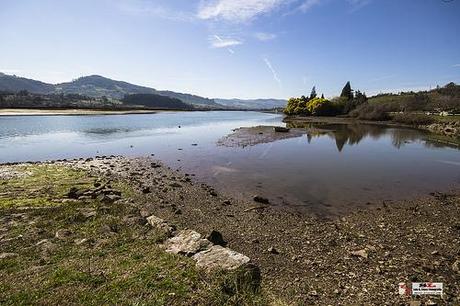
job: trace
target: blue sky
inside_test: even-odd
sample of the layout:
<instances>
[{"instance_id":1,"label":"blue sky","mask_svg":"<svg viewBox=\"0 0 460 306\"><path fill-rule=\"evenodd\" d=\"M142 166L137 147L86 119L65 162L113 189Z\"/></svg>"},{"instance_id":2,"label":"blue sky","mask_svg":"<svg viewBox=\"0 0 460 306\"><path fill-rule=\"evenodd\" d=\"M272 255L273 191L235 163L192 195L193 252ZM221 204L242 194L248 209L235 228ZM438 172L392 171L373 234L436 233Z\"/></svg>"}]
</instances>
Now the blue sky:
<instances>
[{"instance_id":1,"label":"blue sky","mask_svg":"<svg viewBox=\"0 0 460 306\"><path fill-rule=\"evenodd\" d=\"M0 72L33 78L54 83L66 81L85 75L96 74L147 86L196 94L208 97L236 98L286 98L309 93L312 86L316 85L318 92L330 97L338 94L346 81L351 81L353 87L371 94L381 92L428 88L454 81L460 84L460 0L336 0L63 0L0 0Z\"/></svg>"}]
</instances>

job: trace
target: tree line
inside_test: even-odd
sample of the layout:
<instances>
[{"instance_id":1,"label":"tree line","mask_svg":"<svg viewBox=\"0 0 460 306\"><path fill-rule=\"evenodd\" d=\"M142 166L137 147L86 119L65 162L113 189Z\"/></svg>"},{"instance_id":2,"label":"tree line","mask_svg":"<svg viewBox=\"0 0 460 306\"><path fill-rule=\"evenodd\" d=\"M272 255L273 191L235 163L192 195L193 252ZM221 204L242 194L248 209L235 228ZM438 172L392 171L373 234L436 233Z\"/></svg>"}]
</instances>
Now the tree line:
<instances>
[{"instance_id":1,"label":"tree line","mask_svg":"<svg viewBox=\"0 0 460 306\"><path fill-rule=\"evenodd\" d=\"M288 115L302 115L307 116L311 115L316 116L335 116L349 113L361 105L368 101L366 94L358 90L354 91L351 86L350 82L348 81L343 88L340 96L330 100L325 98L323 94L318 98L315 85L313 87L309 96L302 96L298 98L290 98L284 111Z\"/></svg>"}]
</instances>

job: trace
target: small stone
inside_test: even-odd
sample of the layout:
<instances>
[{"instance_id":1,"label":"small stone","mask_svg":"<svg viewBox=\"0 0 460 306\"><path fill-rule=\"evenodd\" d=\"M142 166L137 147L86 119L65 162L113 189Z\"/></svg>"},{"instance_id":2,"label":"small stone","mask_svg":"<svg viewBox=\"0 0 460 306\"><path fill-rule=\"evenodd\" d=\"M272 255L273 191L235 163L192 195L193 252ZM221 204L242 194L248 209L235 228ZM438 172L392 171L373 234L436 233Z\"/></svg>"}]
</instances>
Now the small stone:
<instances>
[{"instance_id":1,"label":"small stone","mask_svg":"<svg viewBox=\"0 0 460 306\"><path fill-rule=\"evenodd\" d=\"M46 244L48 241L48 239L43 239L41 240L34 245L39 246L41 246L39 245Z\"/></svg>"},{"instance_id":2,"label":"small stone","mask_svg":"<svg viewBox=\"0 0 460 306\"><path fill-rule=\"evenodd\" d=\"M81 239L77 239L74 241L76 245L82 245L87 243L88 241L89 243L89 240L85 238Z\"/></svg>"},{"instance_id":3,"label":"small stone","mask_svg":"<svg viewBox=\"0 0 460 306\"><path fill-rule=\"evenodd\" d=\"M268 199L258 195L254 196L253 199L254 201L259 203L268 204L270 203Z\"/></svg>"},{"instance_id":4,"label":"small stone","mask_svg":"<svg viewBox=\"0 0 460 306\"><path fill-rule=\"evenodd\" d=\"M61 240L65 240L66 239L70 236L71 236L72 232L69 230L65 229L61 229L59 230L55 233L55 237Z\"/></svg>"},{"instance_id":5,"label":"small stone","mask_svg":"<svg viewBox=\"0 0 460 306\"><path fill-rule=\"evenodd\" d=\"M309 295L312 296L317 297L318 295L317 291L314 290L310 292Z\"/></svg>"},{"instance_id":6,"label":"small stone","mask_svg":"<svg viewBox=\"0 0 460 306\"><path fill-rule=\"evenodd\" d=\"M279 254L279 251L273 247L270 247L267 251L272 254Z\"/></svg>"},{"instance_id":7,"label":"small stone","mask_svg":"<svg viewBox=\"0 0 460 306\"><path fill-rule=\"evenodd\" d=\"M71 187L68 193L67 192L67 197L71 199L78 199L79 196L78 193L79 190L75 187Z\"/></svg>"},{"instance_id":8,"label":"small stone","mask_svg":"<svg viewBox=\"0 0 460 306\"><path fill-rule=\"evenodd\" d=\"M224 246L228 243L223 239L223 237L221 233L215 230L212 230L210 234L206 237L209 241L216 245L219 245Z\"/></svg>"},{"instance_id":9,"label":"small stone","mask_svg":"<svg viewBox=\"0 0 460 306\"><path fill-rule=\"evenodd\" d=\"M145 187L142 189L142 193L145 194L151 193L150 187Z\"/></svg>"},{"instance_id":10,"label":"small stone","mask_svg":"<svg viewBox=\"0 0 460 306\"><path fill-rule=\"evenodd\" d=\"M368 254L366 250L362 249L364 250L352 251L351 254L353 256L360 257L368 259L366 258L368 258Z\"/></svg>"},{"instance_id":11,"label":"small stone","mask_svg":"<svg viewBox=\"0 0 460 306\"><path fill-rule=\"evenodd\" d=\"M163 232L169 236L174 232L174 227L169 225L166 221L153 215L147 218L147 222L154 228Z\"/></svg>"},{"instance_id":12,"label":"small stone","mask_svg":"<svg viewBox=\"0 0 460 306\"><path fill-rule=\"evenodd\" d=\"M458 273L460 272L460 259L457 259L452 265L452 270Z\"/></svg>"},{"instance_id":13,"label":"small stone","mask_svg":"<svg viewBox=\"0 0 460 306\"><path fill-rule=\"evenodd\" d=\"M175 215L181 215L182 213L181 209L176 209L174 212Z\"/></svg>"}]
</instances>

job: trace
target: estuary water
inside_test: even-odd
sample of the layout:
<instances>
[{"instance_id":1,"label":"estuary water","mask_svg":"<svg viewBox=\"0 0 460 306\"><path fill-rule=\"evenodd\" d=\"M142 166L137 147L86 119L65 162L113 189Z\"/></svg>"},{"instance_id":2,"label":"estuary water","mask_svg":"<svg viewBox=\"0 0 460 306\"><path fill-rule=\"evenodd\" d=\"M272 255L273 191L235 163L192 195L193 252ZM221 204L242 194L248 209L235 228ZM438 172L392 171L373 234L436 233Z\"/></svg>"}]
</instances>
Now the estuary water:
<instances>
[{"instance_id":1,"label":"estuary water","mask_svg":"<svg viewBox=\"0 0 460 306\"><path fill-rule=\"evenodd\" d=\"M298 126L306 131L300 136L242 146L221 146L218 141L240 127L273 126L285 126L281 115L255 112L217 112L163 112L154 114L83 116L0 116L0 162L31 161L86 157L98 155L153 156L172 168L195 174L195 179L212 185L217 189L233 197L250 198L256 194L269 198L271 203L280 207L288 207L324 216L338 215L351 210L372 205L381 205L383 201L390 201L424 195L430 192L457 189L460 184L460 150L456 147L445 145L436 141L427 133L411 129L355 124L311 124Z\"/></svg>"}]
</instances>

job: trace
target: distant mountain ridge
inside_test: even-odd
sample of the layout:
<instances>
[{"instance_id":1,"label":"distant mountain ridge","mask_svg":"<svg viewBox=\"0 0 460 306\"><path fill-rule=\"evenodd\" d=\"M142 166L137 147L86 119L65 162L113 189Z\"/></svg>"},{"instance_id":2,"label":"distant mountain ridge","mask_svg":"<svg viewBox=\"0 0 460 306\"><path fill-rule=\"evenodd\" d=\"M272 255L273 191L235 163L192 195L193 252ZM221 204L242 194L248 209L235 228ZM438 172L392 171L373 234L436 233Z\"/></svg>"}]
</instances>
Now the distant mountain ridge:
<instances>
[{"instance_id":1,"label":"distant mountain ridge","mask_svg":"<svg viewBox=\"0 0 460 306\"><path fill-rule=\"evenodd\" d=\"M223 99L215 98L214 101L219 104L230 107L245 109L265 109L282 108L286 107L287 100L277 99Z\"/></svg>"},{"instance_id":2,"label":"distant mountain ridge","mask_svg":"<svg viewBox=\"0 0 460 306\"><path fill-rule=\"evenodd\" d=\"M51 84L21 77L4 74L0 72L0 91L13 92L17 92L25 90L32 93L43 94L77 94L85 96L97 98L104 97L121 100L127 95L144 94L154 94L169 97L174 99L178 99L185 103L200 107L219 109L227 108L234 109L268 109L276 107L283 107L287 104L285 100L269 99L241 100L243 99L211 99L195 95L164 90L160 91L153 88L137 85L122 81L114 80L98 75L93 75L81 77L70 82L66 82L58 84Z\"/></svg>"},{"instance_id":3,"label":"distant mountain ridge","mask_svg":"<svg viewBox=\"0 0 460 306\"><path fill-rule=\"evenodd\" d=\"M54 92L54 85L45 83L43 82L25 78L13 76L8 75L0 72L0 91L17 92L23 90L28 90L26 91L42 94L48 94Z\"/></svg>"}]
</instances>

